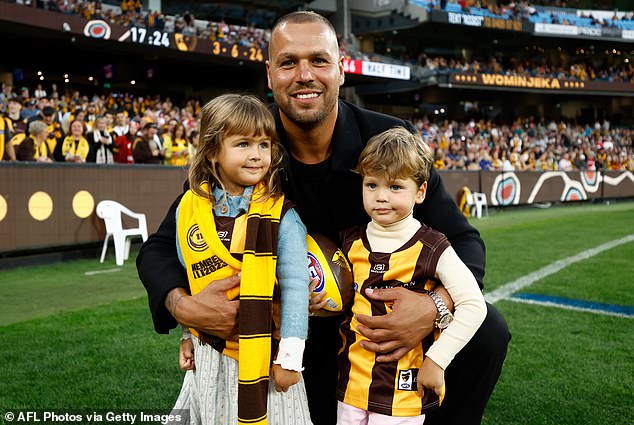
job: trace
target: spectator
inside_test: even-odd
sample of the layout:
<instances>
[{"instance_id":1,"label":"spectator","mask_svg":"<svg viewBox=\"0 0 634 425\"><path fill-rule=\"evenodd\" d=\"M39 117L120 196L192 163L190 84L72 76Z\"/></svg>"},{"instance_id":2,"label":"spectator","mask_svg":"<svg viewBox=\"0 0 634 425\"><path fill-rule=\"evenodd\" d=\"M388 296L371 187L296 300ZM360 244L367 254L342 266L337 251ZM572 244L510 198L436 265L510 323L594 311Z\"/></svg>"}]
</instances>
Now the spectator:
<instances>
[{"instance_id":1,"label":"spectator","mask_svg":"<svg viewBox=\"0 0 634 425\"><path fill-rule=\"evenodd\" d=\"M84 136L85 132L85 122L76 119L70 123L70 135L64 138L63 143L58 143L57 148L55 151L55 159L58 161L80 163L86 162L86 160L90 151L90 144Z\"/></svg>"},{"instance_id":2,"label":"spectator","mask_svg":"<svg viewBox=\"0 0 634 425\"><path fill-rule=\"evenodd\" d=\"M137 136L137 133L140 127L139 122L140 121L132 119L127 126L128 130L127 133L116 138L114 152L115 163L130 164L134 163L134 160L132 150L132 146Z\"/></svg>"},{"instance_id":3,"label":"spectator","mask_svg":"<svg viewBox=\"0 0 634 425\"><path fill-rule=\"evenodd\" d=\"M27 131L30 127L30 123L36 121L43 121L47 125L48 135L46 142L51 152L55 152L59 140L63 138L64 134L62 130L61 125L57 122L55 120L56 109L51 106L44 106L41 112L27 120ZM28 130L27 135L28 137Z\"/></svg>"},{"instance_id":4,"label":"spectator","mask_svg":"<svg viewBox=\"0 0 634 425\"><path fill-rule=\"evenodd\" d=\"M53 162L53 156L47 145L46 140L48 135L47 126L44 122L38 120L30 123L29 128L29 136L22 141L16 150L15 154L18 161L26 161L49 162Z\"/></svg>"},{"instance_id":5,"label":"spectator","mask_svg":"<svg viewBox=\"0 0 634 425\"><path fill-rule=\"evenodd\" d=\"M98 164L110 164L114 163L113 148L114 148L113 137L107 130L107 125L105 117L99 114L95 119L95 129L88 133L86 137L90 145L90 151L86 162L94 162Z\"/></svg>"},{"instance_id":6,"label":"spectator","mask_svg":"<svg viewBox=\"0 0 634 425\"><path fill-rule=\"evenodd\" d=\"M188 164L189 160L189 142L187 138L185 128L183 124L177 123L168 134L164 135L163 149L165 152L166 165L183 166Z\"/></svg>"},{"instance_id":7,"label":"spectator","mask_svg":"<svg viewBox=\"0 0 634 425\"><path fill-rule=\"evenodd\" d=\"M125 112L120 110L116 113L113 131L117 137L123 136L128 133L128 123L129 119Z\"/></svg>"},{"instance_id":8,"label":"spectator","mask_svg":"<svg viewBox=\"0 0 634 425\"><path fill-rule=\"evenodd\" d=\"M28 100L26 108L22 109L21 113L21 117L23 120L27 120L33 117L38 115L39 111L37 108L37 99L33 98L33 99Z\"/></svg>"},{"instance_id":9,"label":"spectator","mask_svg":"<svg viewBox=\"0 0 634 425\"><path fill-rule=\"evenodd\" d=\"M137 136L133 145L133 155L135 163L144 164L161 164L165 158L164 153L155 139L158 129L156 124L152 122L149 122L144 125L140 136Z\"/></svg>"}]
</instances>

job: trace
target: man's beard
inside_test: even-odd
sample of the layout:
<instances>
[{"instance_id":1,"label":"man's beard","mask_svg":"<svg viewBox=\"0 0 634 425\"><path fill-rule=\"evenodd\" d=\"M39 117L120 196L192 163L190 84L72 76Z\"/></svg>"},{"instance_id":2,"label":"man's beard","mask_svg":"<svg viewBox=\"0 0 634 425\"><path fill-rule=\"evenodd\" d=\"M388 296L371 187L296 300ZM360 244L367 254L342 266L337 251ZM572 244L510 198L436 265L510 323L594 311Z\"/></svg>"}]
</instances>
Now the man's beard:
<instances>
[{"instance_id":1,"label":"man's beard","mask_svg":"<svg viewBox=\"0 0 634 425\"><path fill-rule=\"evenodd\" d=\"M298 108L295 108L291 105L292 99L289 95L287 103L285 103L274 94L274 99L281 112L292 122L297 126L305 130L309 130L318 127L329 115L333 110L338 100L338 96L333 96L333 99L327 99L322 108L315 111L311 111L307 113Z\"/></svg>"}]
</instances>

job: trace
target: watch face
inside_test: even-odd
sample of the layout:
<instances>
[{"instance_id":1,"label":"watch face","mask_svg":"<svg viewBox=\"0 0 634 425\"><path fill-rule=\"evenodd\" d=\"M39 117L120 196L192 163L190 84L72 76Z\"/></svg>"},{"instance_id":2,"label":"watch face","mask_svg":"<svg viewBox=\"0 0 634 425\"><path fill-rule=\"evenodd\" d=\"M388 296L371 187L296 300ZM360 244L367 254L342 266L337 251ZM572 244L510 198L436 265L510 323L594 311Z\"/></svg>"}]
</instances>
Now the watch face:
<instances>
[{"instance_id":1,"label":"watch face","mask_svg":"<svg viewBox=\"0 0 634 425\"><path fill-rule=\"evenodd\" d=\"M441 329L445 329L451 322L453 318L451 314L447 313L447 314L441 316L438 320L438 328Z\"/></svg>"}]
</instances>

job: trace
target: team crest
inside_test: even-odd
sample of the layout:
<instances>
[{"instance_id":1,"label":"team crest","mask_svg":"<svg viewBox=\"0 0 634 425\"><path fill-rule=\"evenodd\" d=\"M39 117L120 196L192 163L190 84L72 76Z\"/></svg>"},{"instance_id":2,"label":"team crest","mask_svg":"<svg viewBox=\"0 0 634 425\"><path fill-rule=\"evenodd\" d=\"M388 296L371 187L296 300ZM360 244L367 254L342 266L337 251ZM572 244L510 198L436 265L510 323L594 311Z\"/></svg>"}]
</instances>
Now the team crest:
<instances>
[{"instance_id":1,"label":"team crest","mask_svg":"<svg viewBox=\"0 0 634 425\"><path fill-rule=\"evenodd\" d=\"M187 243L189 247L192 251L199 252L205 251L208 247L199 228L197 224L193 224L189 229L187 233Z\"/></svg>"},{"instance_id":2,"label":"team crest","mask_svg":"<svg viewBox=\"0 0 634 425\"><path fill-rule=\"evenodd\" d=\"M318 278L319 282L313 292L317 293L323 290L325 285L325 281L323 269L322 269L321 265L317 259L312 253L308 252L308 257L309 263L308 267L310 279Z\"/></svg>"},{"instance_id":3,"label":"team crest","mask_svg":"<svg viewBox=\"0 0 634 425\"><path fill-rule=\"evenodd\" d=\"M85 24L83 32L86 37L102 39L109 39L111 34L111 29L107 22L100 20L90 20Z\"/></svg>"},{"instance_id":4,"label":"team crest","mask_svg":"<svg viewBox=\"0 0 634 425\"><path fill-rule=\"evenodd\" d=\"M196 37L185 36L182 34L174 33L174 37L177 48L181 51L193 51L196 49L197 41Z\"/></svg>"},{"instance_id":5,"label":"team crest","mask_svg":"<svg viewBox=\"0 0 634 425\"><path fill-rule=\"evenodd\" d=\"M350 267L344 255L340 249L337 249L333 255L331 261L339 266L339 267L344 268L347 270L350 270Z\"/></svg>"},{"instance_id":6,"label":"team crest","mask_svg":"<svg viewBox=\"0 0 634 425\"><path fill-rule=\"evenodd\" d=\"M417 379L418 369L411 369L407 370L399 370L398 383L398 390L413 391L417 390Z\"/></svg>"}]
</instances>

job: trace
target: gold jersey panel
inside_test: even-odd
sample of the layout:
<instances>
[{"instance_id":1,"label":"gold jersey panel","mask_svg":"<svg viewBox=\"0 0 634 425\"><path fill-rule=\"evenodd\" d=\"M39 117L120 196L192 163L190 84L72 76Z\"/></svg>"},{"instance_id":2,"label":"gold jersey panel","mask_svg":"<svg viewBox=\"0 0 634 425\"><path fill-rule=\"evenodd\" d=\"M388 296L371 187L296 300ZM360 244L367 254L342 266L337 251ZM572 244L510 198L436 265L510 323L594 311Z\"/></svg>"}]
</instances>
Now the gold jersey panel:
<instances>
[{"instance_id":1,"label":"gold jersey panel","mask_svg":"<svg viewBox=\"0 0 634 425\"><path fill-rule=\"evenodd\" d=\"M420 345L406 354L398 362L376 363L376 354L365 350L358 344L366 338L356 331L359 322L355 319L357 314L376 316L391 313L391 304L369 299L364 295L367 288L381 288L401 286L416 292L433 289L435 285L433 280L438 259L449 244L445 236L423 225L409 241L393 253L371 252L365 233L365 226L348 231L343 236L343 250L352 265L355 285L355 295L351 315L342 325L341 331L344 343L339 358L339 381L336 395L340 401L358 408L391 416L414 416L422 414L422 401L416 393L416 380L419 367L422 363L424 349L429 347L434 338L428 338Z\"/></svg>"}]
</instances>

